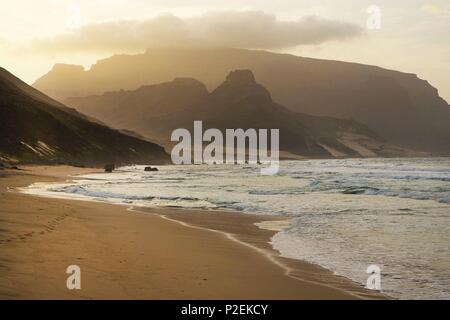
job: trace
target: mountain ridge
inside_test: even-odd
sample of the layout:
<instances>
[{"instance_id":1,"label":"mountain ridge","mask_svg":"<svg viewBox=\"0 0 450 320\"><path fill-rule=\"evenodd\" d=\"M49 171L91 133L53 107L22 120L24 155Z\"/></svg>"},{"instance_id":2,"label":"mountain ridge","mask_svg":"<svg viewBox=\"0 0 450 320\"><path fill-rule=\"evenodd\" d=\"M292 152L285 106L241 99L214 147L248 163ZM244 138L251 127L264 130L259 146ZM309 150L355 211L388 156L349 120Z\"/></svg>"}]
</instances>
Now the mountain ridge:
<instances>
[{"instance_id":1,"label":"mountain ridge","mask_svg":"<svg viewBox=\"0 0 450 320\"><path fill-rule=\"evenodd\" d=\"M0 112L2 116L0 122L0 161L16 163L59 163L89 165L100 165L111 162L116 164L131 163L168 162L168 157L163 148L155 144L135 138L100 124L89 121L87 117L44 95L26 84L3 68L0 68Z\"/></svg>"},{"instance_id":2,"label":"mountain ridge","mask_svg":"<svg viewBox=\"0 0 450 320\"><path fill-rule=\"evenodd\" d=\"M320 116L328 116L346 119L353 119L366 125L391 143L410 149L427 152L437 155L450 155L450 106L426 80L419 79L415 74L402 72L364 64L307 58L258 50L232 49L202 49L194 48L174 49L161 48L148 50L146 53L133 55L119 55L100 60L87 71L64 72L64 66L59 66L57 73L51 71L36 81L33 86L56 98L62 98L100 94L106 91L125 89L135 89L143 84L153 84L170 81L179 76L195 78L204 83L210 91L219 85L230 70L241 69L250 69L262 85L268 89L275 100L293 111Z\"/></svg>"},{"instance_id":3,"label":"mountain ridge","mask_svg":"<svg viewBox=\"0 0 450 320\"><path fill-rule=\"evenodd\" d=\"M196 97L192 99L181 99L184 105L175 107L171 104L172 98L180 96L174 81L150 86L144 86L134 91L121 91L83 98L71 98L64 101L69 105L116 128L127 128L154 139L167 147L171 146L170 137L173 130L179 128L193 129L193 121L202 120L205 128L217 128L221 130L236 128L249 129L280 129L280 150L292 157L330 157L363 156L383 154L389 156L406 152L390 145L365 126L351 120L306 115L294 112L274 102L269 91L256 81L251 70L237 70L229 73L224 82L206 96L202 93L198 96L184 92L184 96ZM365 146L367 153L361 153L340 140L341 131L343 136L358 135L371 146ZM141 90L146 90L146 100L138 101L134 95L139 96ZM160 96L159 87L170 88L164 96ZM152 95L160 97L155 105ZM378 151L371 150L376 144ZM363 150L362 145L359 150Z\"/></svg>"}]
</instances>

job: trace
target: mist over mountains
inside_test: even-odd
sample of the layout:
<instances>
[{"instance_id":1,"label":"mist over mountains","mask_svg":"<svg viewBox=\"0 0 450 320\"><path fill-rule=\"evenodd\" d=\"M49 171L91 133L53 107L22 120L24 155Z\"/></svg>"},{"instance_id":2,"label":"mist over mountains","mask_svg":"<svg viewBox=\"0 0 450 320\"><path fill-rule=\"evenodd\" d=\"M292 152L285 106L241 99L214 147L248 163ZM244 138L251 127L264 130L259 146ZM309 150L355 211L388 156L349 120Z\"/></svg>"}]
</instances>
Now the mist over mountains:
<instances>
[{"instance_id":1,"label":"mist over mountains","mask_svg":"<svg viewBox=\"0 0 450 320\"><path fill-rule=\"evenodd\" d=\"M217 49L167 48L165 49L152 49L143 54L133 55L118 55L99 61L86 72L81 66L57 65L48 73L35 82L34 87L57 99L98 95L112 91L137 89L144 85L151 85L171 81L175 78L193 78L204 83L208 90L216 89L231 70L248 69L252 71L259 83L269 91L274 101L293 111L311 115L335 117L342 119L352 119L366 125L369 129L388 142L404 148L427 152L434 155L450 155L450 108L448 104L428 82L420 79L415 75L361 64L305 58L292 55L241 49ZM174 103L181 109L184 102Z\"/></svg>"},{"instance_id":2,"label":"mist over mountains","mask_svg":"<svg viewBox=\"0 0 450 320\"><path fill-rule=\"evenodd\" d=\"M405 155L408 151L391 145L365 126L352 120L313 116L294 112L274 102L269 91L265 87L258 83L250 70L237 70L230 73L220 85L210 93L200 81L190 78L177 78L170 82L154 85L141 87L137 90L112 92L83 98L71 98L64 100L65 103L88 115L98 119L116 128L127 128L152 139L168 147L172 146L170 140L172 131L178 128L185 128L193 132L193 121L202 120L204 129L217 128L224 132L228 128L280 129L280 151L283 158L314 157L377 156L392 156Z\"/></svg>"}]
</instances>

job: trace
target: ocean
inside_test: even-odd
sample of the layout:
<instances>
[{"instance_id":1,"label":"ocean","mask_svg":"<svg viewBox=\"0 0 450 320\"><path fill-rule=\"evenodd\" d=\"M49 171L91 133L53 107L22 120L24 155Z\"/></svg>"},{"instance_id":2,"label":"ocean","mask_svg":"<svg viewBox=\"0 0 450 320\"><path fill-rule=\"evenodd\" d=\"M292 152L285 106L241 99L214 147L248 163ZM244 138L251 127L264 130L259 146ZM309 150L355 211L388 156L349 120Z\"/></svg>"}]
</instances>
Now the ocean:
<instances>
[{"instance_id":1,"label":"ocean","mask_svg":"<svg viewBox=\"0 0 450 320\"><path fill-rule=\"evenodd\" d=\"M55 197L98 200L134 206L196 208L224 210L238 211L249 214L276 215L290 218L290 223L274 235L271 241L273 247L283 256L315 263L360 283L365 284L369 275L365 272L369 265L378 265L381 270L381 291L399 299L450 299L450 158L403 158L399 159L362 159L281 161L279 175L265 176L260 174L260 166L242 165L197 165L159 166L159 172L145 172L143 166L126 166L113 173L99 173L80 176L73 182L55 184L37 183L25 189L26 193Z\"/></svg>"}]
</instances>

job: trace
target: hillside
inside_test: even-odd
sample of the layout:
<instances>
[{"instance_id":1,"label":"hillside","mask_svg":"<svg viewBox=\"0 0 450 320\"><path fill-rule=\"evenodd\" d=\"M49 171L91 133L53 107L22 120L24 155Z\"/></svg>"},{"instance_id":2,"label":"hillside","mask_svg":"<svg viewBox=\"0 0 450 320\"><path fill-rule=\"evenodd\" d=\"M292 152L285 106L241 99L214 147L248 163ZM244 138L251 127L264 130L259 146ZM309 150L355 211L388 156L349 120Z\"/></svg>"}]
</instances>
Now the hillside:
<instances>
[{"instance_id":1,"label":"hillside","mask_svg":"<svg viewBox=\"0 0 450 320\"><path fill-rule=\"evenodd\" d=\"M160 146L122 133L100 124L91 122L83 115L46 96L23 82L4 69L0 68L0 161L18 163L60 163L94 165L101 165L107 163L140 163L167 162L168 156Z\"/></svg>"},{"instance_id":2,"label":"hillside","mask_svg":"<svg viewBox=\"0 0 450 320\"><path fill-rule=\"evenodd\" d=\"M177 77L191 77L203 82L210 91L218 86L231 69L251 69L259 82L271 92L273 99L293 111L314 115L353 119L364 124L391 143L418 150L431 152L436 155L450 154L450 107L439 95L436 89L427 82L413 74L384 69L379 67L352 63L305 58L292 55L241 49L203 49L151 49L144 54L132 55L119 55L98 61L88 72L78 66L57 65L48 73L35 82L35 87L55 98L60 99L98 94L121 89L133 90L142 86L170 81Z\"/></svg>"},{"instance_id":3,"label":"hillside","mask_svg":"<svg viewBox=\"0 0 450 320\"><path fill-rule=\"evenodd\" d=\"M188 128L192 133L194 120L202 120L204 128L218 128L223 131L228 128L280 129L280 148L284 157L294 158L299 157L329 157L395 155L403 155L406 151L386 143L380 137L365 126L351 120L312 116L294 112L274 102L269 91L256 81L250 70L239 70L230 73L222 84L209 94L202 83L194 79L176 79L170 82L149 86L144 86L136 90L111 92L100 95L81 98L72 98L65 100L67 104L114 127L130 129L142 135L155 139L160 143L170 147L170 137L173 130L179 128Z\"/></svg>"}]
</instances>

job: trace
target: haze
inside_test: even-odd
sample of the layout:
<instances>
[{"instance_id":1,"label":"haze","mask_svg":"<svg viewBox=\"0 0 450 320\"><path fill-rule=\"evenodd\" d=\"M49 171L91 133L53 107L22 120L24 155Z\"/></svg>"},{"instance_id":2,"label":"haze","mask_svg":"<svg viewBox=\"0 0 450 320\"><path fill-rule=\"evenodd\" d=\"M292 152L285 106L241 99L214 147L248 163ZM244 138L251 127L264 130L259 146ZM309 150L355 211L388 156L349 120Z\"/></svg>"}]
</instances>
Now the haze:
<instances>
[{"instance_id":1,"label":"haze","mask_svg":"<svg viewBox=\"0 0 450 320\"><path fill-rule=\"evenodd\" d=\"M409 0L391 1L377 1L353 0L345 1L327 0L318 2L305 0L264 1L219 1L193 0L189 1L99 0L72 1L56 0L17 0L0 4L2 15L0 22L0 60L3 66L30 83L46 72L57 62L80 64L88 67L99 59L120 53L137 53L154 46L218 46L263 49L312 57L365 63L417 74L438 88L440 95L449 101L450 97L450 3L444 0L430 1ZM380 29L368 28L367 21L370 15L366 10L370 5L377 5L381 11Z\"/></svg>"}]
</instances>

